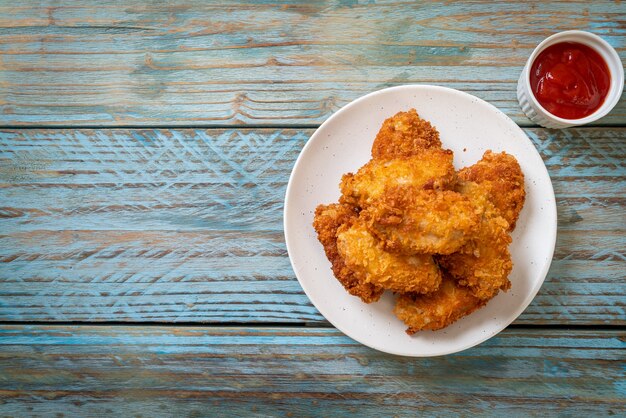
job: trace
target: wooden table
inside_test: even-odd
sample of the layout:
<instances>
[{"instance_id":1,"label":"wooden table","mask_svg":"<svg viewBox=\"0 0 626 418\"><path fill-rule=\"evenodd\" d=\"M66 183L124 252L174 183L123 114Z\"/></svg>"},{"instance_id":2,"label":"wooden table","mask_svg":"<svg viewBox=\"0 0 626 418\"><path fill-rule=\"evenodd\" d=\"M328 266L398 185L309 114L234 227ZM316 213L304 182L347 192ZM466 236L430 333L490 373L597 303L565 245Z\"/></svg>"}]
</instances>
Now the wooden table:
<instances>
[{"instance_id":1,"label":"wooden table","mask_svg":"<svg viewBox=\"0 0 626 418\"><path fill-rule=\"evenodd\" d=\"M0 416L289 416L542 415L597 416L626 414L624 367L626 239L626 103L624 96L612 113L592 126L561 131L538 128L523 115L516 100L516 82L529 53L545 36L566 29L586 29L602 36L626 59L626 6L618 1L510 3L474 2L415 3L355 1L233 2L229 5L201 0L88 2L43 0L34 6L7 0L0 2L0 366ZM296 157L316 127L341 106L370 91L406 83L431 83L463 90L491 102L521 125L543 157L553 182L558 204L558 241L551 270L538 296L522 316L497 337L459 354L427 359L398 358L363 347L330 326L305 296L290 267L281 228L285 186Z\"/></svg>"}]
</instances>

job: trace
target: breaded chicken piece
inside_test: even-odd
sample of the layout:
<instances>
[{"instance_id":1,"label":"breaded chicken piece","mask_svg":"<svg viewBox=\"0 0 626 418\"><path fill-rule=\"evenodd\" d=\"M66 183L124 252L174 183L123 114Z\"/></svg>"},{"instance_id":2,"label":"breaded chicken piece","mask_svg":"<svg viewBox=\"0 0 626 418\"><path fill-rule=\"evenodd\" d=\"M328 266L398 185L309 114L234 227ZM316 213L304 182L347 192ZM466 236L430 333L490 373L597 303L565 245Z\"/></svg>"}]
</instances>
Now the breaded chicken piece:
<instances>
[{"instance_id":1,"label":"breaded chicken piece","mask_svg":"<svg viewBox=\"0 0 626 418\"><path fill-rule=\"evenodd\" d=\"M368 206L369 202L383 194L385 188L396 186L403 186L436 190L451 188L456 180L456 174L453 164L453 154L450 150L428 149L413 156L384 160L386 159L371 160L354 174L350 173L343 176L340 187L342 193L341 202L363 208Z\"/></svg>"},{"instance_id":2,"label":"breaded chicken piece","mask_svg":"<svg viewBox=\"0 0 626 418\"><path fill-rule=\"evenodd\" d=\"M508 222L498 214L497 210L490 201L490 194L487 187L471 182L464 182L459 185L458 190L472 201L477 208L482 208L483 212L477 233L456 253L438 257L439 264L456 279L460 285L469 287L476 297L487 300L496 295L499 290L508 290L511 284L508 278L513 266L510 253L508 247L511 242L511 238L508 232L509 228Z\"/></svg>"},{"instance_id":3,"label":"breaded chicken piece","mask_svg":"<svg viewBox=\"0 0 626 418\"><path fill-rule=\"evenodd\" d=\"M441 281L441 275L431 255L417 255L407 256L390 253L383 250L379 243L369 232L361 219L342 225L337 232L337 248L347 267L363 282L369 283L396 292L406 292L427 293L437 290Z\"/></svg>"},{"instance_id":4,"label":"breaded chicken piece","mask_svg":"<svg viewBox=\"0 0 626 418\"><path fill-rule=\"evenodd\" d=\"M366 303L377 301L384 291L382 288L370 283L366 283L360 280L346 265L337 248L337 231L342 225L352 221L357 218L357 214L351 206L339 204L330 204L328 205L319 205L316 209L313 225L318 235L318 239L323 246L327 257L331 263L333 273L338 280L350 294L357 296Z\"/></svg>"},{"instance_id":5,"label":"breaded chicken piece","mask_svg":"<svg viewBox=\"0 0 626 418\"><path fill-rule=\"evenodd\" d=\"M438 191L395 187L388 189L366 209L361 212L361 217L367 221L367 226L374 235L382 241L385 250L405 254L450 254L460 249L478 230L482 212L466 197L454 191Z\"/></svg>"},{"instance_id":6,"label":"breaded chicken piece","mask_svg":"<svg viewBox=\"0 0 626 418\"><path fill-rule=\"evenodd\" d=\"M438 131L427 121L419 117L415 109L411 109L406 112L400 112L392 117L385 120L375 139L372 148L372 155L373 159L404 157L415 155L425 149L436 148L441 148L441 144Z\"/></svg>"},{"instance_id":7,"label":"breaded chicken piece","mask_svg":"<svg viewBox=\"0 0 626 418\"><path fill-rule=\"evenodd\" d=\"M400 295L396 302L394 314L408 326L407 334L411 335L421 330L439 330L485 305L487 301L475 297L469 289L458 284L444 273L443 280L437 292L421 295L408 293Z\"/></svg>"},{"instance_id":8,"label":"breaded chicken piece","mask_svg":"<svg viewBox=\"0 0 626 418\"><path fill-rule=\"evenodd\" d=\"M525 199L524 176L518 163L515 157L504 152L500 153L494 153L489 150L484 153L481 160L469 167L464 168L459 171L459 179L467 181L471 181L479 184L489 191L490 195L490 199L500 215L509 223L509 231L513 230L520 213L524 204Z\"/></svg>"}]
</instances>

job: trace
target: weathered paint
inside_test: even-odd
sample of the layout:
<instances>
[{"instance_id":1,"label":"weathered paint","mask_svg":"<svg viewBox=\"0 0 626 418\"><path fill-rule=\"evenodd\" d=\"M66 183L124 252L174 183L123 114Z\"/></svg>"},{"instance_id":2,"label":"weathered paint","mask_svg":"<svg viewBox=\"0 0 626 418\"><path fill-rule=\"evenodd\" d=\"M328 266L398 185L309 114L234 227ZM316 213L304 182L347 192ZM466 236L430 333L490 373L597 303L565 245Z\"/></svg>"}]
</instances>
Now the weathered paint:
<instances>
[{"instance_id":1,"label":"weathered paint","mask_svg":"<svg viewBox=\"0 0 626 418\"><path fill-rule=\"evenodd\" d=\"M45 0L34 5L0 1L0 126L141 126L147 129L75 130L0 130L0 321L67 321L208 322L231 323L234 327L88 326L0 326L0 416L417 416L543 416L625 416L624 333L621 329L588 330L543 328L511 329L467 352L441 358L409 359L373 352L330 328L236 327L237 323L325 323L302 292L289 266L281 230L282 202L287 179L298 152L313 131L286 127L316 126L351 99L381 88L406 83L438 84L467 91L491 102L522 125L530 126L514 98L517 78L531 50L545 37L560 30L583 29L602 35L626 59L625 5L618 1L533 3L352 1L230 2L187 0L160 2L115 1L102 4ZM553 179L559 210L559 235L553 264L543 288L517 324L589 325L624 325L624 287L626 179L626 130L626 101L624 96L612 113L597 123L606 128L557 131L526 129L542 155ZM278 129L151 129L156 126L229 127L248 124Z\"/></svg>"},{"instance_id":2,"label":"weathered paint","mask_svg":"<svg viewBox=\"0 0 626 418\"><path fill-rule=\"evenodd\" d=\"M14 321L132 321L249 323L325 321L301 291L289 264L282 233L282 210L285 187L294 161L312 130L276 129L166 129L36 130L0 130L0 280L0 319ZM626 204L626 128L585 128L560 131L524 129L540 151L552 177L559 209L558 241L552 268L540 294L517 322L525 324L624 324L624 262L626 250L624 211Z\"/></svg>"},{"instance_id":3,"label":"weathered paint","mask_svg":"<svg viewBox=\"0 0 626 418\"><path fill-rule=\"evenodd\" d=\"M0 408L3 415L90 416L116 415L121 416L342 416L357 413L361 416L413 416L417 414L491 416L513 415L622 416L626 411L623 362L626 333L618 331L552 331L544 333L529 329L510 329L476 347L460 353L438 358L416 359L388 355L369 349L330 328L116 327L100 326L5 326L0 329Z\"/></svg>"},{"instance_id":4,"label":"weathered paint","mask_svg":"<svg viewBox=\"0 0 626 418\"><path fill-rule=\"evenodd\" d=\"M162 2L114 1L103 4L80 0L65 4L55 0L44 0L34 6L6 1L0 3L0 125L42 126L199 125L221 126L239 124L272 125L317 125L342 106L357 97L387 86L411 83L438 84L467 91L493 103L521 124L530 124L518 106L514 89L522 68L535 45L554 32L571 29L589 30L605 38L626 59L625 29L623 23L626 5L613 1L544 1L539 3L475 1L471 2L319 1L264 2L183 0ZM626 123L626 100L621 100L616 109L600 123L607 124Z\"/></svg>"}]
</instances>

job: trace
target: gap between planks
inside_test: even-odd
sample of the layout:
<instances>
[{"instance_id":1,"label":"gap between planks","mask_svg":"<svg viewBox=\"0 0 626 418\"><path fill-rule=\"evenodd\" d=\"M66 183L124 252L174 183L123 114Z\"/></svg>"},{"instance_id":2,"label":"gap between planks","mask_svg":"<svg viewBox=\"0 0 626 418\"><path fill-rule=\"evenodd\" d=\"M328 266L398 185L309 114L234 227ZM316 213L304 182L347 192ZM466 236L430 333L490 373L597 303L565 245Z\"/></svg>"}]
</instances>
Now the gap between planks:
<instances>
[{"instance_id":1,"label":"gap between planks","mask_svg":"<svg viewBox=\"0 0 626 418\"><path fill-rule=\"evenodd\" d=\"M218 124L196 125L198 124L182 125L122 125L111 126L83 125L0 125L0 130L41 130L45 129L50 130L67 130L71 129L78 130L105 130L128 129L160 129L164 130L171 129L225 129L244 129L248 130L257 129L316 129L320 127L320 124L295 124L291 125L277 124L248 124L244 125L232 124L226 124L222 125ZM574 126L570 128L578 129L604 129L625 128L626 124L603 124L599 125L592 125ZM519 128L530 129L550 129L534 124L518 124Z\"/></svg>"},{"instance_id":2,"label":"gap between planks","mask_svg":"<svg viewBox=\"0 0 626 418\"><path fill-rule=\"evenodd\" d=\"M105 321L94 322L80 321L0 321L0 327L9 326L79 326L102 327L166 327L189 328L204 328L208 329L217 328L304 328L310 329L317 328L334 328L330 323L264 322L230 322L226 323L222 322L207 323L197 322L173 322ZM602 332L605 331L626 331L626 326L618 325L605 324L601 326L591 325L583 325L577 324L573 325L557 324L512 324L504 329L527 330L576 330L581 331L585 330Z\"/></svg>"}]
</instances>

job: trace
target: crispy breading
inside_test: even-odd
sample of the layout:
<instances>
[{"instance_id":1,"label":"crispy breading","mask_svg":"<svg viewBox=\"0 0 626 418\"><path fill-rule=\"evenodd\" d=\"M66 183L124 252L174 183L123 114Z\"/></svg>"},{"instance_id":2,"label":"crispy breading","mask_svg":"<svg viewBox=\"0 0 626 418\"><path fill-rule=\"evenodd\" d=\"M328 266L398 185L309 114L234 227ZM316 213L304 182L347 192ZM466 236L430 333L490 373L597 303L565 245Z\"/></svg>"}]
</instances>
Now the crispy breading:
<instances>
[{"instance_id":1,"label":"crispy breading","mask_svg":"<svg viewBox=\"0 0 626 418\"><path fill-rule=\"evenodd\" d=\"M372 146L372 159L355 173L344 174L340 184L341 196L338 204L320 205L316 210L314 225L336 277L349 293L368 303L379 299L385 289L400 293L393 312L408 325L407 333L412 334L421 330L438 330L483 306L501 290L506 291L511 285L508 276L513 268L509 248L511 234L525 201L524 177L517 160L509 154L487 151L476 164L455 173L452 151L442 149L438 131L428 122L420 118L414 108L385 120Z\"/></svg>"},{"instance_id":2,"label":"crispy breading","mask_svg":"<svg viewBox=\"0 0 626 418\"><path fill-rule=\"evenodd\" d=\"M415 109L411 109L406 112L399 112L392 117L385 120L375 139L372 148L372 155L373 159L403 157L415 155L425 149L434 148L441 148L441 142L439 138L439 132L427 121L419 117Z\"/></svg>"},{"instance_id":3,"label":"crispy breading","mask_svg":"<svg viewBox=\"0 0 626 418\"><path fill-rule=\"evenodd\" d=\"M486 301L475 297L469 289L459 285L451 278L444 274L441 285L437 291L424 295L408 293L399 295L394 310L394 314L408 326L407 333L411 335L422 330L439 330L485 305Z\"/></svg>"},{"instance_id":4,"label":"crispy breading","mask_svg":"<svg viewBox=\"0 0 626 418\"><path fill-rule=\"evenodd\" d=\"M450 150L429 149L412 156L389 159L370 160L354 174L350 173L343 176L340 186L342 194L340 201L362 208L367 207L370 201L377 198L384 193L385 188L396 186L403 186L435 190L443 190L453 187L456 180L456 175L453 164L453 154Z\"/></svg>"},{"instance_id":5,"label":"crispy breading","mask_svg":"<svg viewBox=\"0 0 626 418\"><path fill-rule=\"evenodd\" d=\"M346 265L337 248L337 231L342 225L353 221L358 215L351 206L339 204L330 204L328 205L319 205L316 209L313 225L318 235L318 239L323 246L327 257L331 263L333 273L337 279L349 293L360 298L367 303L377 301L383 293L383 289L373 284L361 281Z\"/></svg>"},{"instance_id":6,"label":"crispy breading","mask_svg":"<svg viewBox=\"0 0 626 418\"><path fill-rule=\"evenodd\" d=\"M458 250L477 232L482 212L466 197L454 191L438 191L401 187L386 188L384 193L360 214L367 222L367 226L374 235L382 241L385 250L406 254L450 254Z\"/></svg>"},{"instance_id":7,"label":"crispy breading","mask_svg":"<svg viewBox=\"0 0 626 418\"><path fill-rule=\"evenodd\" d=\"M504 152L500 153L494 153L489 150L484 153L481 160L469 167L464 168L459 171L459 179L467 181L471 181L479 184L489 191L490 195L490 199L500 215L509 223L509 230L512 231L515 227L518 218L524 204L525 198L524 176L519 165L515 157Z\"/></svg>"},{"instance_id":8,"label":"crispy breading","mask_svg":"<svg viewBox=\"0 0 626 418\"><path fill-rule=\"evenodd\" d=\"M476 207L483 210L478 230L458 252L438 257L439 264L456 279L459 284L469 287L474 295L482 299L490 299L501 290L507 291L511 286L508 277L513 267L510 253L508 249L511 239L508 232L509 226L508 222L500 216L498 211L491 202L488 187L472 182L460 182L458 189L461 194L468 197Z\"/></svg>"},{"instance_id":9,"label":"crispy breading","mask_svg":"<svg viewBox=\"0 0 626 418\"><path fill-rule=\"evenodd\" d=\"M361 281L373 284L395 292L409 292L426 293L434 291L439 287L441 280L441 275L431 255L412 255L408 256L385 252L379 242L370 233L361 219L342 225L337 232L337 248L346 265Z\"/></svg>"}]
</instances>

